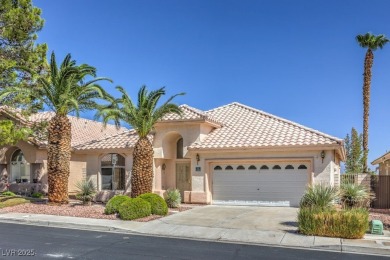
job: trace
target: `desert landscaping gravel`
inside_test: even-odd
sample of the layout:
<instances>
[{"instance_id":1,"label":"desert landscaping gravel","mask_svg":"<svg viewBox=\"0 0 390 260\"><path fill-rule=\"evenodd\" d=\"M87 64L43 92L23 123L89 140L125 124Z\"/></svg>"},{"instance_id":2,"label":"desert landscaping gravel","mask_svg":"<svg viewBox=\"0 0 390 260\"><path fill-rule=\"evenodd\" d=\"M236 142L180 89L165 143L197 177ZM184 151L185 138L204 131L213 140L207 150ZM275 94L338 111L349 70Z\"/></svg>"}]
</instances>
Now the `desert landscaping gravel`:
<instances>
[{"instance_id":1,"label":"desert landscaping gravel","mask_svg":"<svg viewBox=\"0 0 390 260\"><path fill-rule=\"evenodd\" d=\"M385 229L390 230L390 209L370 209L370 220L372 220L373 219L382 221L383 224Z\"/></svg>"},{"instance_id":2,"label":"desert landscaping gravel","mask_svg":"<svg viewBox=\"0 0 390 260\"><path fill-rule=\"evenodd\" d=\"M42 214L64 216L68 216L89 218L106 219L117 219L116 215L104 215L104 204L96 204L89 206L84 205L80 204L71 203L66 205L57 205L43 204L31 203L27 203L11 207L0 209L0 213L6 213L10 212L19 213Z\"/></svg>"},{"instance_id":3,"label":"desert landscaping gravel","mask_svg":"<svg viewBox=\"0 0 390 260\"><path fill-rule=\"evenodd\" d=\"M104 204L97 203L89 206L88 205L84 205L77 201L72 201L68 204L64 205L52 205L45 203L27 203L15 206L0 209L0 213L18 213L41 214L64 216L81 217L85 218L106 219L119 220L116 214L108 215L104 214ZM169 215L179 212L191 209L193 206L186 205L182 205L182 207L175 209L169 209ZM152 215L147 217L135 220L133 221L145 222L160 218L163 216Z\"/></svg>"}]
</instances>

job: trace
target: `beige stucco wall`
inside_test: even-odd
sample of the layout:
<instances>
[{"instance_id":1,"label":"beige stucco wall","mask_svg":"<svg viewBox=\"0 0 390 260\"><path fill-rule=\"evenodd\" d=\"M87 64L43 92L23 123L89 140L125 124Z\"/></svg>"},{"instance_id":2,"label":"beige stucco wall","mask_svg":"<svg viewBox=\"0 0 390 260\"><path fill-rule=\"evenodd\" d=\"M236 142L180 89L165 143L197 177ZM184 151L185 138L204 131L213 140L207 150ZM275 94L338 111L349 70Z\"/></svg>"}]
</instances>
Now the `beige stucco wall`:
<instances>
[{"instance_id":1,"label":"beige stucco wall","mask_svg":"<svg viewBox=\"0 0 390 260\"><path fill-rule=\"evenodd\" d=\"M75 185L79 182L87 179L86 171L87 164L86 159L86 155L82 155L76 154L73 153L71 157L70 166L70 173L68 181L68 190L70 194L76 194L78 189L77 189Z\"/></svg>"},{"instance_id":2,"label":"beige stucco wall","mask_svg":"<svg viewBox=\"0 0 390 260\"><path fill-rule=\"evenodd\" d=\"M176 159L176 143L178 139L183 138L183 153L185 158L189 157L187 156L188 152L187 147L197 141L203 140L204 138L213 128L209 125L205 123L180 123L164 123L157 124L155 128L156 132L155 133L153 142L154 150L154 158L171 159Z\"/></svg>"},{"instance_id":3,"label":"beige stucco wall","mask_svg":"<svg viewBox=\"0 0 390 260\"><path fill-rule=\"evenodd\" d=\"M259 150L247 151L239 150L214 152L196 151L191 151L185 154L191 165L191 175L192 189L185 192L185 201L192 203L210 203L212 199L212 171L210 165L212 162L222 160L236 161L281 160L300 160L305 162L309 162L310 166L308 170L308 183L324 183L334 185L336 175L336 180L340 173L340 167L338 158L334 150L325 150L325 159L320 158L322 149L317 148L311 150L293 149L289 149L285 151L267 150ZM155 172L154 191L159 194L163 194L167 188L176 188L176 172L175 167L177 162L184 161L182 160L172 159L170 155L168 159L155 158ZM172 134L172 129L166 130L160 129L160 135L157 136L155 144L155 154L164 157L163 148L157 146L167 144L161 141L165 138L161 133L168 135ZM200 128L195 129L179 132L183 139L186 137L191 140L199 140L202 134ZM172 141L170 149L176 150L176 143ZM196 162L196 156L197 152L200 156L200 161ZM202 171L196 171L196 166L200 166ZM162 170L162 164L165 164L165 171ZM194 135L199 134L198 139ZM164 147L166 151L170 148ZM206 129L205 132L209 131L211 129Z\"/></svg>"},{"instance_id":4,"label":"beige stucco wall","mask_svg":"<svg viewBox=\"0 0 390 260\"><path fill-rule=\"evenodd\" d=\"M336 180L340 173L340 167L338 158L334 150L330 148L315 148L297 149L291 148L283 150L261 149L255 150L241 149L226 151L198 151L194 150L188 151L186 148L194 142L202 140L212 131L213 127L204 123L200 124L176 123L162 123L157 125L153 143L155 159L155 175L153 188L155 193L164 194L167 188L176 188L176 163L184 161L190 162L191 168L191 190L184 193L185 198L185 202L200 203L210 203L212 199L212 171L210 165L213 161L224 160L237 161L250 160L254 161L259 160L301 160L310 164L310 169L308 169L308 183L323 183L334 185L336 176ZM179 138L183 138L184 154L184 159L176 160L176 143ZM325 158L321 159L321 151L325 149ZM200 161L196 162L196 154L198 153L200 157ZM201 167L201 171L196 171L197 166ZM165 165L165 170L161 170L163 165Z\"/></svg>"}]
</instances>

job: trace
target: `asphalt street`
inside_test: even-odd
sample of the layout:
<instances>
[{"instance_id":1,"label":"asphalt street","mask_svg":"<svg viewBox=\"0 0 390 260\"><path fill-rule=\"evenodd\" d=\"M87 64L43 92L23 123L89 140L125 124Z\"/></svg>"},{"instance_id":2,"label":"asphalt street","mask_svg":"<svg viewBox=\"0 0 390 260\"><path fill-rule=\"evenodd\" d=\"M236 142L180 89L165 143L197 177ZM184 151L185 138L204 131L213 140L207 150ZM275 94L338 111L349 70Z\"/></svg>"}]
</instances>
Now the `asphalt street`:
<instances>
[{"instance_id":1,"label":"asphalt street","mask_svg":"<svg viewBox=\"0 0 390 260\"><path fill-rule=\"evenodd\" d=\"M221 259L315 259L378 259L383 257L377 256L311 250L295 249L276 247L202 241L125 234L56 228L43 227L28 225L0 223L0 259L108 259L112 260L121 259Z\"/></svg>"}]
</instances>

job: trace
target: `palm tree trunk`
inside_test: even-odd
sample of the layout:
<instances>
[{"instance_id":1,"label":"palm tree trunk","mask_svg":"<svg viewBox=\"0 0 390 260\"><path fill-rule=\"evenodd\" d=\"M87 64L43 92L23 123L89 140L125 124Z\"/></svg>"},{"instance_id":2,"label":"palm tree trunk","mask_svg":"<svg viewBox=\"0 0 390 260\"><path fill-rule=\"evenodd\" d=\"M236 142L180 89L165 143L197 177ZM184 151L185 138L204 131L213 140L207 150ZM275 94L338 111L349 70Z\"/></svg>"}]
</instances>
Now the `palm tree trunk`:
<instances>
[{"instance_id":1,"label":"palm tree trunk","mask_svg":"<svg viewBox=\"0 0 390 260\"><path fill-rule=\"evenodd\" d=\"M68 182L70 171L71 147L71 124L67 116L56 115L50 120L48 128L48 181L49 187L48 194L49 202L58 203L68 203Z\"/></svg>"},{"instance_id":2,"label":"palm tree trunk","mask_svg":"<svg viewBox=\"0 0 390 260\"><path fill-rule=\"evenodd\" d=\"M368 149L368 137L369 119L370 97L371 76L372 76L371 71L373 63L374 56L372 50L368 49L366 54L365 56L364 69L364 73L363 96L363 107L364 111L363 118L363 173L367 173L368 169L367 165Z\"/></svg>"},{"instance_id":3,"label":"palm tree trunk","mask_svg":"<svg viewBox=\"0 0 390 260\"><path fill-rule=\"evenodd\" d=\"M141 137L137 142L134 149L133 156L133 163L131 179L131 197L136 197L142 194L152 192L153 178L153 148L151 143L147 137Z\"/></svg>"}]
</instances>

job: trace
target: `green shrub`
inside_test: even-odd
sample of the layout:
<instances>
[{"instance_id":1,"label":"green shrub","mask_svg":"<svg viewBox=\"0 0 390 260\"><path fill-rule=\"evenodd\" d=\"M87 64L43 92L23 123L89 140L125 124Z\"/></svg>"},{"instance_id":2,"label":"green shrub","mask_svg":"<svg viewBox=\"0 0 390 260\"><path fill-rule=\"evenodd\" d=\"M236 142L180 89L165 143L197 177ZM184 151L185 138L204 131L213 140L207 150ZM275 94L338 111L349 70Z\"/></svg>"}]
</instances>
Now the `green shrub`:
<instances>
[{"instance_id":1,"label":"green shrub","mask_svg":"<svg viewBox=\"0 0 390 260\"><path fill-rule=\"evenodd\" d=\"M127 200L126 200L121 204L120 205L118 209L119 213L119 217L123 220L131 220L149 216L150 214L151 216L151 207L150 203L143 199L139 198L134 198Z\"/></svg>"},{"instance_id":2,"label":"green shrub","mask_svg":"<svg viewBox=\"0 0 390 260\"><path fill-rule=\"evenodd\" d=\"M1 195L6 196L16 196L16 194L10 191L4 191L6 192L2 192Z\"/></svg>"},{"instance_id":3,"label":"green shrub","mask_svg":"<svg viewBox=\"0 0 390 260\"><path fill-rule=\"evenodd\" d=\"M300 208L305 207L323 209L329 209L333 208L333 201L337 199L338 197L338 193L337 188L331 186L320 184L316 184L318 185L309 186L306 191L300 202Z\"/></svg>"},{"instance_id":4,"label":"green shrub","mask_svg":"<svg viewBox=\"0 0 390 260\"><path fill-rule=\"evenodd\" d=\"M44 194L43 194L39 192L34 192L31 196L31 197L36 198L43 198Z\"/></svg>"},{"instance_id":5,"label":"green shrub","mask_svg":"<svg viewBox=\"0 0 390 260\"><path fill-rule=\"evenodd\" d=\"M181 195L179 190L177 189L168 189L166 193L165 200L168 206L168 207L172 208L176 208L180 207L181 201Z\"/></svg>"},{"instance_id":6,"label":"green shrub","mask_svg":"<svg viewBox=\"0 0 390 260\"><path fill-rule=\"evenodd\" d=\"M124 195L117 195L113 197L106 203L106 204L104 213L108 215L111 214L118 213L118 209L119 207L124 201L132 199L128 196Z\"/></svg>"},{"instance_id":7,"label":"green shrub","mask_svg":"<svg viewBox=\"0 0 390 260\"><path fill-rule=\"evenodd\" d=\"M369 219L368 221L369 214L366 209L350 209L341 211L331 210L327 210L321 211L320 209L310 208L300 208L298 215L298 227L300 232L306 235L312 235L343 238L353 239L362 238L368 229L369 225Z\"/></svg>"},{"instance_id":8,"label":"green shrub","mask_svg":"<svg viewBox=\"0 0 390 260\"><path fill-rule=\"evenodd\" d=\"M374 198L375 196L364 186L351 183L341 184L340 196L341 202L344 207L350 207L348 208L357 207L369 207L371 202Z\"/></svg>"},{"instance_id":9,"label":"green shrub","mask_svg":"<svg viewBox=\"0 0 390 260\"><path fill-rule=\"evenodd\" d=\"M77 194L76 193L76 198L84 202L84 203L92 201L94 196L95 195L97 190L95 185L93 181L91 180L85 181L87 180L84 180L77 182L75 186L79 190Z\"/></svg>"},{"instance_id":10,"label":"green shrub","mask_svg":"<svg viewBox=\"0 0 390 260\"><path fill-rule=\"evenodd\" d=\"M10 197L10 198L5 199L7 200L0 201L0 209L7 207L10 207L15 206L20 204L29 203L30 203L30 201L24 198L20 197L13 197L15 198Z\"/></svg>"},{"instance_id":11,"label":"green shrub","mask_svg":"<svg viewBox=\"0 0 390 260\"><path fill-rule=\"evenodd\" d=\"M151 207L151 210L152 214L165 216L166 215L168 214L168 208L167 204L164 199L160 196L156 194L152 193L146 193L138 196L138 198L144 199L145 200L150 203Z\"/></svg>"}]
</instances>

